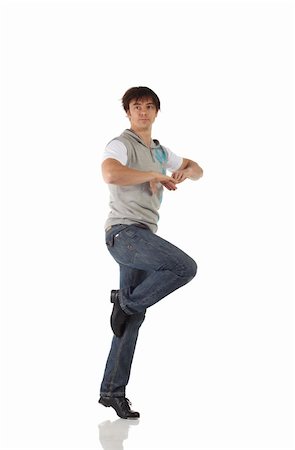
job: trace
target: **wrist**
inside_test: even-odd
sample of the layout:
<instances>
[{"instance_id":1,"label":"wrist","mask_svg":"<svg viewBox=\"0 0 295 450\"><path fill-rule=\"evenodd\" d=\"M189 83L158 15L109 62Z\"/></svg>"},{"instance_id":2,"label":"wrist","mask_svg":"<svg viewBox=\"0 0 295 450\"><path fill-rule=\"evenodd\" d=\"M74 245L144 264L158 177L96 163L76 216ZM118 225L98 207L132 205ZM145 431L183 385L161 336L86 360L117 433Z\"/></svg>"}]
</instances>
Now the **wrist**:
<instances>
[{"instance_id":1,"label":"wrist","mask_svg":"<svg viewBox=\"0 0 295 450\"><path fill-rule=\"evenodd\" d=\"M150 172L151 180L157 180L159 175L159 173L157 172L152 171Z\"/></svg>"}]
</instances>

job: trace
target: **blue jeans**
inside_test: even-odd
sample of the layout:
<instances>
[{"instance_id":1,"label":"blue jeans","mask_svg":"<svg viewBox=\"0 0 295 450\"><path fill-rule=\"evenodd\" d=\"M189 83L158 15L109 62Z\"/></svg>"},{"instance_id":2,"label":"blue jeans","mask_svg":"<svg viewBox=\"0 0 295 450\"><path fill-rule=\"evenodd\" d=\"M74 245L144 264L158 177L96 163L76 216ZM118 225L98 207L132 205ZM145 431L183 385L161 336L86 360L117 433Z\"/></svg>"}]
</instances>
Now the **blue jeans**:
<instances>
[{"instance_id":1,"label":"blue jeans","mask_svg":"<svg viewBox=\"0 0 295 450\"><path fill-rule=\"evenodd\" d=\"M134 224L132 225L114 225L106 234L106 244L109 251L120 267L120 282L119 299L121 307L130 317L127 323L123 336L119 338L114 335L108 358L100 391L101 396L108 397L114 397L125 396L125 390L129 380L131 367L140 326L144 321L146 309L193 279L197 271L197 266L194 260L178 248L155 234L149 229Z\"/></svg>"}]
</instances>

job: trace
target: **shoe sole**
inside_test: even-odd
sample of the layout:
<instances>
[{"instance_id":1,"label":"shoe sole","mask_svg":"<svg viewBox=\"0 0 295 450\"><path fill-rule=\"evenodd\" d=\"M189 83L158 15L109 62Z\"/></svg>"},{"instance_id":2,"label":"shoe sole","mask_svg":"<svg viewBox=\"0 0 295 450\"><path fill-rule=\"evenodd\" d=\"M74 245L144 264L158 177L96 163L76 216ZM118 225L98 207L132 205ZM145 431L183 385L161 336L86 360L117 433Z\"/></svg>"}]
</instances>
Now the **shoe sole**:
<instances>
[{"instance_id":1,"label":"shoe sole","mask_svg":"<svg viewBox=\"0 0 295 450\"><path fill-rule=\"evenodd\" d=\"M139 419L140 416L136 417L126 417L119 415L115 408L110 404L109 403L109 402L105 400L99 399L98 402L99 403L106 407L112 407L115 411L118 416L123 419L128 420L135 420Z\"/></svg>"}]
</instances>

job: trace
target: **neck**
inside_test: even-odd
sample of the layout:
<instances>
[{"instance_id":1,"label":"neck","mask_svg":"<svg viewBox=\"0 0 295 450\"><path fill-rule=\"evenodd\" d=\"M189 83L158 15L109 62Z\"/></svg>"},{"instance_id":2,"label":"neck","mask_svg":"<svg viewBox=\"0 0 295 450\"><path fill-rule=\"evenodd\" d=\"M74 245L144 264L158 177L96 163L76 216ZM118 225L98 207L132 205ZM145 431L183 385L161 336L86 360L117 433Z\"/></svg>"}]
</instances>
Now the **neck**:
<instances>
[{"instance_id":1,"label":"neck","mask_svg":"<svg viewBox=\"0 0 295 450\"><path fill-rule=\"evenodd\" d=\"M131 128L131 131L135 133L136 135L140 137L143 142L144 142L146 146L150 148L151 146L151 130L141 130L141 131Z\"/></svg>"}]
</instances>

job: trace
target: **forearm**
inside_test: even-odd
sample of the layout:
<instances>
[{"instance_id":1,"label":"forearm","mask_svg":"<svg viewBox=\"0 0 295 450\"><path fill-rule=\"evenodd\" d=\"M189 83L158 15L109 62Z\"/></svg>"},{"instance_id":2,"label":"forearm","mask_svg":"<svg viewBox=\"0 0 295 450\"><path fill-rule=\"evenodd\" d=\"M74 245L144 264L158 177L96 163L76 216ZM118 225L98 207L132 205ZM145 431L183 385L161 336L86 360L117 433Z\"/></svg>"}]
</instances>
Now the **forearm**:
<instances>
[{"instance_id":1,"label":"forearm","mask_svg":"<svg viewBox=\"0 0 295 450\"><path fill-rule=\"evenodd\" d=\"M104 181L109 184L115 184L123 186L130 185L135 185L140 184L151 181L155 178L155 172L147 171L141 171L124 166L118 162L106 160L102 165L102 170Z\"/></svg>"}]
</instances>

